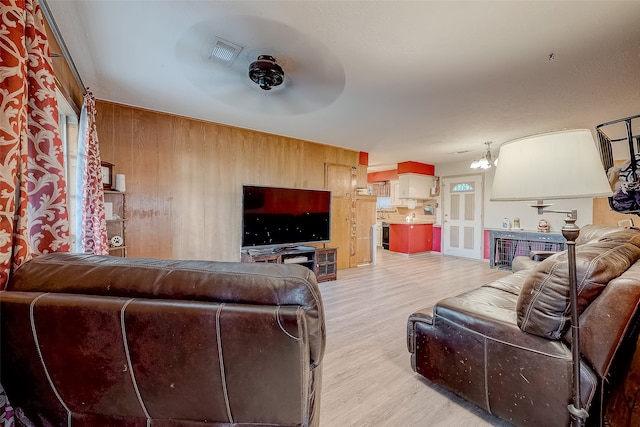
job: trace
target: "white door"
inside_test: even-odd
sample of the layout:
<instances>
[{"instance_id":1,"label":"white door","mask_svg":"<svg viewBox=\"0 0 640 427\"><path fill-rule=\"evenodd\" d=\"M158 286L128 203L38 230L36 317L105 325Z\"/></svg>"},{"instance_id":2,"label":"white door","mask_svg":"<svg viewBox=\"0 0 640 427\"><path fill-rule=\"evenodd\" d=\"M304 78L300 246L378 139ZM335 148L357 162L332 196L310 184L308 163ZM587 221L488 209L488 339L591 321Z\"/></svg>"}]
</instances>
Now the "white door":
<instances>
[{"instance_id":1,"label":"white door","mask_svg":"<svg viewBox=\"0 0 640 427\"><path fill-rule=\"evenodd\" d=\"M443 199L443 254L468 258L482 259L482 214L483 192L483 175L470 175L466 176L444 178Z\"/></svg>"}]
</instances>

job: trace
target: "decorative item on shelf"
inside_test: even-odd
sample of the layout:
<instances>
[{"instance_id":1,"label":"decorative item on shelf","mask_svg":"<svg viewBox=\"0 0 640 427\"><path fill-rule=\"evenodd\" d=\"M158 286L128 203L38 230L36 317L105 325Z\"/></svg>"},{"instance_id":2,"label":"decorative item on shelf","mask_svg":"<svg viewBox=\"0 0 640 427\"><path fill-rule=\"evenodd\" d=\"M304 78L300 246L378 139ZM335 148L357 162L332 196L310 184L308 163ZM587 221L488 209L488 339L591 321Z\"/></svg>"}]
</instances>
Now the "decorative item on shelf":
<instances>
[{"instance_id":1,"label":"decorative item on shelf","mask_svg":"<svg viewBox=\"0 0 640 427\"><path fill-rule=\"evenodd\" d=\"M118 235L116 235L112 237L111 236L110 243L112 247L120 247L123 245L124 241L122 237Z\"/></svg>"},{"instance_id":2,"label":"decorative item on shelf","mask_svg":"<svg viewBox=\"0 0 640 427\"><path fill-rule=\"evenodd\" d=\"M430 194L432 197L436 197L440 195L440 177L438 176L434 176L434 183L433 188L432 186L430 190Z\"/></svg>"},{"instance_id":3,"label":"decorative item on shelf","mask_svg":"<svg viewBox=\"0 0 640 427\"><path fill-rule=\"evenodd\" d=\"M545 219L540 219L538 222L537 228L539 232L547 233L550 232L550 226L547 220Z\"/></svg>"},{"instance_id":4,"label":"decorative item on shelf","mask_svg":"<svg viewBox=\"0 0 640 427\"><path fill-rule=\"evenodd\" d=\"M520 230L521 228L520 222L520 218L516 217L513 220L513 229Z\"/></svg>"},{"instance_id":5,"label":"decorative item on shelf","mask_svg":"<svg viewBox=\"0 0 640 427\"><path fill-rule=\"evenodd\" d=\"M103 185L103 190L111 190L113 182L113 169L114 165L111 163L105 161L101 161L101 166Z\"/></svg>"},{"instance_id":6,"label":"decorative item on shelf","mask_svg":"<svg viewBox=\"0 0 640 427\"><path fill-rule=\"evenodd\" d=\"M115 177L115 190L121 192L125 192L126 190L125 175L123 174L116 174Z\"/></svg>"},{"instance_id":7,"label":"decorative item on shelf","mask_svg":"<svg viewBox=\"0 0 640 427\"><path fill-rule=\"evenodd\" d=\"M573 401L567 408L573 420L572 425L583 426L589 413L582 406L580 382L581 364L580 348L577 277L575 243L581 229L575 224L577 218L577 210L544 210L550 205L542 203L544 199L568 199L610 196L612 192L592 134L588 129L558 131L517 139L503 144L500 149L500 163L496 170L493 183L491 201L512 201L535 200L539 215L549 212L566 214L562 234L567 242L568 295L572 335L571 341L572 357Z\"/></svg>"},{"instance_id":8,"label":"decorative item on shelf","mask_svg":"<svg viewBox=\"0 0 640 427\"><path fill-rule=\"evenodd\" d=\"M511 228L510 227L510 221L509 219L505 217L504 219L503 217L502 228L507 229Z\"/></svg>"}]
</instances>

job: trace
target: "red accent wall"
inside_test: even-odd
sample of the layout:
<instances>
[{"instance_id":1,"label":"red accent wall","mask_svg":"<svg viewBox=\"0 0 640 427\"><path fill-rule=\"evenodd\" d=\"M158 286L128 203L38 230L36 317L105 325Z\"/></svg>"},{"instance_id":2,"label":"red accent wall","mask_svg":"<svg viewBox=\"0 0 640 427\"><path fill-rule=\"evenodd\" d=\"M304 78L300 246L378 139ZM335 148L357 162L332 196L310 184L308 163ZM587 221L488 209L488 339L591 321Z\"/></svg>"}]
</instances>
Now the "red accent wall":
<instances>
[{"instance_id":1,"label":"red accent wall","mask_svg":"<svg viewBox=\"0 0 640 427\"><path fill-rule=\"evenodd\" d=\"M368 173L367 181L370 182L397 180L399 174L411 173L434 176L435 174L435 169L434 165L410 161L405 162L401 162L397 164L398 168L393 170L388 170ZM368 160L368 153L363 153L367 155L367 162ZM363 152L361 152L362 157Z\"/></svg>"},{"instance_id":2,"label":"red accent wall","mask_svg":"<svg viewBox=\"0 0 640 427\"><path fill-rule=\"evenodd\" d=\"M369 166L368 165L368 153L366 152L361 152L363 151L359 152L359 165Z\"/></svg>"},{"instance_id":3,"label":"red accent wall","mask_svg":"<svg viewBox=\"0 0 640 427\"><path fill-rule=\"evenodd\" d=\"M489 230L484 230L484 259L490 259L490 234Z\"/></svg>"},{"instance_id":4,"label":"red accent wall","mask_svg":"<svg viewBox=\"0 0 640 427\"><path fill-rule=\"evenodd\" d=\"M421 163L419 162L408 161L404 162L397 163L397 174L410 173L414 173L418 174L434 176L435 174L435 169L434 165Z\"/></svg>"},{"instance_id":5,"label":"red accent wall","mask_svg":"<svg viewBox=\"0 0 640 427\"><path fill-rule=\"evenodd\" d=\"M390 170L374 172L368 173L367 181L370 182L388 181L393 180L398 180L398 173L396 169Z\"/></svg>"},{"instance_id":6,"label":"red accent wall","mask_svg":"<svg viewBox=\"0 0 640 427\"><path fill-rule=\"evenodd\" d=\"M441 242L442 230L440 226L434 226L433 229L433 234L432 251L435 252L440 252L442 251L441 246Z\"/></svg>"}]
</instances>

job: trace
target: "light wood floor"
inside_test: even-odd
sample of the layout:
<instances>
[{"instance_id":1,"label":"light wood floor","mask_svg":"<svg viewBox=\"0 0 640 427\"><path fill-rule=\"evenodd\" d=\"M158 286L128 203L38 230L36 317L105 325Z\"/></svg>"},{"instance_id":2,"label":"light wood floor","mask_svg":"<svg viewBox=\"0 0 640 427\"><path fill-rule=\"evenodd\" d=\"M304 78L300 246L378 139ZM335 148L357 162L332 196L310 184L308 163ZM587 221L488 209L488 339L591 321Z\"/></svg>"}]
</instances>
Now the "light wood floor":
<instances>
[{"instance_id":1,"label":"light wood floor","mask_svg":"<svg viewBox=\"0 0 640 427\"><path fill-rule=\"evenodd\" d=\"M406 344L406 322L409 315L442 299L476 287L510 273L490 269L487 262L463 259L433 254L424 254L410 257L379 250L376 264L338 271L338 281L320 283L325 308L327 341L323 370L320 427L373 426L379 427L442 426L504 426L508 425L478 408L431 384L413 371L410 366L410 357Z\"/></svg>"}]
</instances>

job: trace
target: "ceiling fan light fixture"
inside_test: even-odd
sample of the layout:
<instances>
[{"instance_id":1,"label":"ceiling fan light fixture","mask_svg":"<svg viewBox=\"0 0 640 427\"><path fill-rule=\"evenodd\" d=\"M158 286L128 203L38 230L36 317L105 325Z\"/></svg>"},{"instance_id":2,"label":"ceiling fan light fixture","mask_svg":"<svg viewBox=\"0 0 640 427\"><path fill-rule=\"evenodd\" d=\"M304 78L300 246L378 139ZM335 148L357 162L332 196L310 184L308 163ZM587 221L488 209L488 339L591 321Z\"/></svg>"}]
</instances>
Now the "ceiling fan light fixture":
<instances>
[{"instance_id":1,"label":"ceiling fan light fixture","mask_svg":"<svg viewBox=\"0 0 640 427\"><path fill-rule=\"evenodd\" d=\"M252 81L259 85L262 90L270 90L274 87L281 85L284 79L284 71L277 63L275 58L269 55L259 55L256 61L252 62L249 67L249 76Z\"/></svg>"},{"instance_id":2,"label":"ceiling fan light fixture","mask_svg":"<svg viewBox=\"0 0 640 427\"><path fill-rule=\"evenodd\" d=\"M486 142L484 143L487 147L486 151L479 160L475 160L471 163L470 168L475 169L481 168L482 169L488 169L493 166L497 166L498 162L498 157L494 160L490 149L492 142Z\"/></svg>"}]
</instances>

